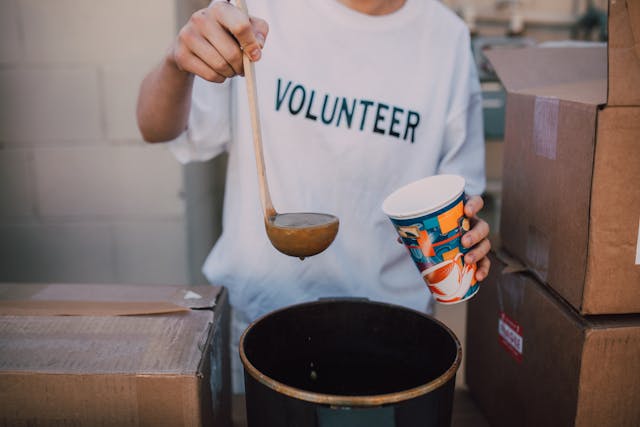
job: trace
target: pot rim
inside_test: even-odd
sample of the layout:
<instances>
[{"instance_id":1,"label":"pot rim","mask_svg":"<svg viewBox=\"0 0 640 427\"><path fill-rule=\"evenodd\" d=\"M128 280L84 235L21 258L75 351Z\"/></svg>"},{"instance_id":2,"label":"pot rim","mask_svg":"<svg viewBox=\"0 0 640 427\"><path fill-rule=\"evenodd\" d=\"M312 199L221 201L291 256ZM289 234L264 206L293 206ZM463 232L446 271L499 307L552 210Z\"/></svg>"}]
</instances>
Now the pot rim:
<instances>
[{"instance_id":1,"label":"pot rim","mask_svg":"<svg viewBox=\"0 0 640 427\"><path fill-rule=\"evenodd\" d=\"M239 343L240 358L245 369L254 379L271 389L277 392L293 398L309 402L334 406L356 406L369 407L393 404L421 396L441 387L454 377L461 363L462 353L461 345L455 334L443 323L437 319L425 313L405 307L388 303L356 298L329 298L316 301L301 303L275 310L260 317L250 324L241 336ZM335 302L356 302L386 306L410 311L436 323L452 338L456 346L456 356L450 367L438 377L420 386L397 392L383 394L354 396L350 395L337 395L312 392L284 384L262 373L249 361L244 350L244 342L247 335L253 328L265 318L289 309Z\"/></svg>"}]
</instances>

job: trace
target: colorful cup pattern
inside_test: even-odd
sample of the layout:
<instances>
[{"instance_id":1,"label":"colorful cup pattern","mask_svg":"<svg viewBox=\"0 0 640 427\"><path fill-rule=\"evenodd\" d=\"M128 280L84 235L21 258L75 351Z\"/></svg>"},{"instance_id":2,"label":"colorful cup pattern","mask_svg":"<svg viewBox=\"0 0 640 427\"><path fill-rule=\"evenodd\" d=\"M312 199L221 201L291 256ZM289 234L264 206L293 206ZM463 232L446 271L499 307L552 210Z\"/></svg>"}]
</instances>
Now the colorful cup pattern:
<instances>
[{"instance_id":1,"label":"colorful cup pattern","mask_svg":"<svg viewBox=\"0 0 640 427\"><path fill-rule=\"evenodd\" d=\"M469 219L464 216L464 194L460 194L454 201L437 211L409 219L390 218L404 244L422 275L427 285L437 301L444 304L450 304L460 302L471 298L480 288L475 278L476 264L464 264L464 255L468 250L461 245L461 236L470 229Z\"/></svg>"}]
</instances>

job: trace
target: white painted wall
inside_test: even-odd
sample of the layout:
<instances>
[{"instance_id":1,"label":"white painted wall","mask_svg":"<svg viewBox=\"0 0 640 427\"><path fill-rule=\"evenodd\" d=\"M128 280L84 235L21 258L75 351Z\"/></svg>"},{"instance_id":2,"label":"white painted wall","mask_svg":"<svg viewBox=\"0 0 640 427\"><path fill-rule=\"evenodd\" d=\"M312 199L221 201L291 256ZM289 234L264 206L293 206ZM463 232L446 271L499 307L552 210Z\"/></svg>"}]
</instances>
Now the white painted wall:
<instances>
[{"instance_id":1,"label":"white painted wall","mask_svg":"<svg viewBox=\"0 0 640 427\"><path fill-rule=\"evenodd\" d=\"M189 247L184 170L163 147L142 143L135 122L135 105L139 84L143 76L163 55L177 30L178 25L194 2L175 0L1 0L0 5L0 281L126 282L131 283L189 283L197 275L189 265Z\"/></svg>"}]
</instances>

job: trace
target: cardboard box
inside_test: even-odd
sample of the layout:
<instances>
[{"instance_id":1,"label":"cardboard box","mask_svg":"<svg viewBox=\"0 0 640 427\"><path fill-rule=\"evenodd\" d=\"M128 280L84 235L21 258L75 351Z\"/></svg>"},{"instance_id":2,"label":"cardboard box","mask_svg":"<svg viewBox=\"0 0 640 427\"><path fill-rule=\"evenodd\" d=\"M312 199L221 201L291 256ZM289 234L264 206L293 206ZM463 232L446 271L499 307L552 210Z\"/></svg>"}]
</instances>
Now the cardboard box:
<instances>
[{"instance_id":1,"label":"cardboard box","mask_svg":"<svg viewBox=\"0 0 640 427\"><path fill-rule=\"evenodd\" d=\"M620 106L640 106L640 3L636 0L612 0L609 4L608 37L608 65L609 71L608 104Z\"/></svg>"},{"instance_id":2,"label":"cardboard box","mask_svg":"<svg viewBox=\"0 0 640 427\"><path fill-rule=\"evenodd\" d=\"M506 264L492 256L491 274L468 306L466 342L466 381L472 396L492 426L640 426L640 315L599 316L584 318L528 273L503 273Z\"/></svg>"},{"instance_id":3,"label":"cardboard box","mask_svg":"<svg viewBox=\"0 0 640 427\"><path fill-rule=\"evenodd\" d=\"M202 286L189 287L177 286L76 285L59 284L48 285L0 284L0 426L28 426L228 426L230 417L230 392L228 331L229 313L226 291L222 287Z\"/></svg>"},{"instance_id":4,"label":"cardboard box","mask_svg":"<svg viewBox=\"0 0 640 427\"><path fill-rule=\"evenodd\" d=\"M530 48L514 50L496 50L487 54L508 92L507 101L501 222L502 244L583 314L640 313L640 137L640 56L637 49L624 48L621 35L640 30L639 2L618 1L611 4L612 45L609 51L609 95L607 100L607 51L606 47L580 48ZM624 31L618 22L627 23Z\"/></svg>"}]
</instances>

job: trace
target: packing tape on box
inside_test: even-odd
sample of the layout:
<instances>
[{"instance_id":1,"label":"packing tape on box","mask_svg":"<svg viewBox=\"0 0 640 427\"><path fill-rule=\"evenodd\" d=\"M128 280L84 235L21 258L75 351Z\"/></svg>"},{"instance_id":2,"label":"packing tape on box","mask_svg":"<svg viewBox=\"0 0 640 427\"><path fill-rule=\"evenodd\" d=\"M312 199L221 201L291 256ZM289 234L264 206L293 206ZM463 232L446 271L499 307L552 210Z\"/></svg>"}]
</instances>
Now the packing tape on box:
<instances>
[{"instance_id":1,"label":"packing tape on box","mask_svg":"<svg viewBox=\"0 0 640 427\"><path fill-rule=\"evenodd\" d=\"M500 310L503 312L516 313L524 298L524 280L518 280L517 286L506 285L499 278L497 285L498 297ZM501 276L527 272L528 268L522 263L501 249L494 250L496 256L505 266L501 272ZM509 297L507 299L510 303L509 310L505 310L505 294Z\"/></svg>"},{"instance_id":2,"label":"packing tape on box","mask_svg":"<svg viewBox=\"0 0 640 427\"><path fill-rule=\"evenodd\" d=\"M533 143L536 155L552 160L556 159L557 148L558 130L559 101L557 98L543 97L536 97L534 106Z\"/></svg>"},{"instance_id":3,"label":"packing tape on box","mask_svg":"<svg viewBox=\"0 0 640 427\"><path fill-rule=\"evenodd\" d=\"M496 256L505 266L501 273L506 274L516 273L528 271L527 267L522 263L518 260L510 255L505 251L501 248L497 248L494 252Z\"/></svg>"},{"instance_id":4,"label":"packing tape on box","mask_svg":"<svg viewBox=\"0 0 640 427\"><path fill-rule=\"evenodd\" d=\"M518 321L521 317L520 308L524 301L524 297L525 277L521 274L511 277L506 283L502 280L503 276L498 281L497 286L499 302L499 308L497 330L499 342L516 361L521 363L523 359L524 347L524 338L522 328Z\"/></svg>"},{"instance_id":5,"label":"packing tape on box","mask_svg":"<svg viewBox=\"0 0 640 427\"><path fill-rule=\"evenodd\" d=\"M512 316L516 316L524 300L525 277L521 275L518 275L509 279L508 283L504 283L505 281L499 279L497 285L499 308L501 312L509 313Z\"/></svg>"},{"instance_id":6,"label":"packing tape on box","mask_svg":"<svg viewBox=\"0 0 640 427\"><path fill-rule=\"evenodd\" d=\"M540 230L533 226L529 226L527 237L527 244L526 253L527 259L532 267L535 274L538 275L543 282L547 281L549 261L550 244L548 236Z\"/></svg>"}]
</instances>

